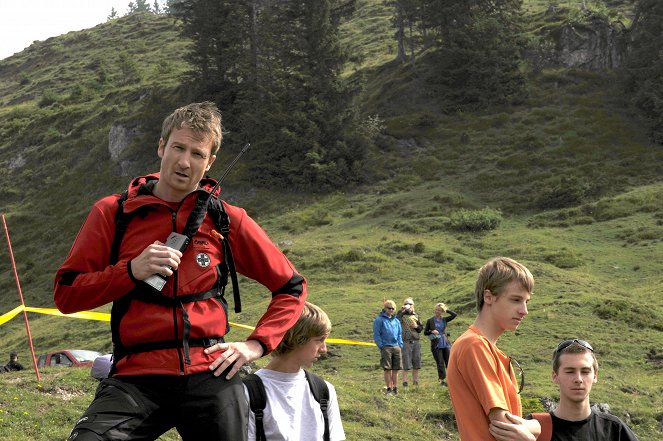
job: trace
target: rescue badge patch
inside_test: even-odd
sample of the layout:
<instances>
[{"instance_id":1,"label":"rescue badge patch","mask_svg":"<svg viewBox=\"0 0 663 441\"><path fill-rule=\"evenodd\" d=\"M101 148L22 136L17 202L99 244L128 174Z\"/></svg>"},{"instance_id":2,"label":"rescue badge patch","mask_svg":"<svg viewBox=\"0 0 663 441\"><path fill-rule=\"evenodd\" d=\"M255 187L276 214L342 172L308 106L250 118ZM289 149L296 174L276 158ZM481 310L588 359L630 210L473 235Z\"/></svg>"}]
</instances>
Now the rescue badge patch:
<instances>
[{"instance_id":1,"label":"rescue badge patch","mask_svg":"<svg viewBox=\"0 0 663 441\"><path fill-rule=\"evenodd\" d=\"M196 262L200 267L205 268L209 266L211 262L211 260L209 256L205 253L200 252L196 256Z\"/></svg>"}]
</instances>

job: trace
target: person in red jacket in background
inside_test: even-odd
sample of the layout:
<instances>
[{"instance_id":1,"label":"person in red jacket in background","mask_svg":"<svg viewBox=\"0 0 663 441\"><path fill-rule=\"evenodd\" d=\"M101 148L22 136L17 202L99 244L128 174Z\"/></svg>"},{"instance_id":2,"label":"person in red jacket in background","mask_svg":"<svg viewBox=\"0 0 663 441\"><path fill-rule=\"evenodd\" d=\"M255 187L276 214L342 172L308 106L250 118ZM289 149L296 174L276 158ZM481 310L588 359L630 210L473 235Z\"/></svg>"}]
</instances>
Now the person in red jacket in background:
<instances>
[{"instance_id":1,"label":"person in red jacket in background","mask_svg":"<svg viewBox=\"0 0 663 441\"><path fill-rule=\"evenodd\" d=\"M300 316L307 296L306 281L256 222L241 208L220 201L229 218L230 232L220 235L213 215L206 211L201 225L183 252L165 245L166 238L173 232L182 233L198 198L207 198L217 182L204 176L214 162L222 139L221 113L213 102L191 104L177 109L164 120L157 151L161 161L160 172L133 179L124 197L122 213L133 214L117 248L116 236L121 195L107 196L94 204L67 257L55 276L54 301L61 313L71 313L92 309L113 302L111 320L114 348L114 364L110 377L100 383L93 401L73 429L70 440L155 439L175 426L184 440L246 440L248 410L241 379L236 374L241 366L271 352ZM225 343L223 338L228 330L227 304L224 297L225 285L230 271L223 241L228 241L237 272L258 281L272 293L271 302L252 333L244 342ZM159 292L148 284L156 273L164 277L165 284Z\"/></svg>"}]
</instances>

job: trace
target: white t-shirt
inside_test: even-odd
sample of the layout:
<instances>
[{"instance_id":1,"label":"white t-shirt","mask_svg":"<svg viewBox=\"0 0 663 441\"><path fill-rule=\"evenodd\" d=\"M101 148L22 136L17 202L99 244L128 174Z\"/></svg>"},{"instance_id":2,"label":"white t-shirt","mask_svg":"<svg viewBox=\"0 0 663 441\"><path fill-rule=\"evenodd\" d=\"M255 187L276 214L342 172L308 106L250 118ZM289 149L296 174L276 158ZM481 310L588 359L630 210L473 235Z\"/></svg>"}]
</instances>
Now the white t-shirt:
<instances>
[{"instance_id":1,"label":"white t-shirt","mask_svg":"<svg viewBox=\"0 0 663 441\"><path fill-rule=\"evenodd\" d=\"M270 441L303 441L322 440L324 433L324 421L320 405L313 396L303 370L296 373L286 373L265 369L259 369L256 373L262 380L264 384L267 398L267 404L264 412L263 423L266 438ZM330 441L341 441L346 439L341 420L335 387L326 381L329 391L329 403L328 412L330 436ZM255 415L249 410L248 441L255 441ZM248 402L248 392L245 385L245 396Z\"/></svg>"}]
</instances>

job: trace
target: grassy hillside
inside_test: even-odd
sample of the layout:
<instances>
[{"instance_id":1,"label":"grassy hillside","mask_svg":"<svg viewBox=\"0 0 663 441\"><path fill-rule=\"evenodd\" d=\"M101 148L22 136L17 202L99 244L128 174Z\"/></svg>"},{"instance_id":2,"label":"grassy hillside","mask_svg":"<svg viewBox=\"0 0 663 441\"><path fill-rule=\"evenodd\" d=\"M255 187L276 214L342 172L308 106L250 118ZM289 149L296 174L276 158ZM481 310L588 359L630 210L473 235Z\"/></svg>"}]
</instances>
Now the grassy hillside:
<instances>
[{"instance_id":1,"label":"grassy hillside","mask_svg":"<svg viewBox=\"0 0 663 441\"><path fill-rule=\"evenodd\" d=\"M366 166L369 185L322 197L272 193L240 183L225 190L250 211L309 281L310 300L325 308L334 323L332 337L371 341L371 324L385 296L398 302L411 295L422 318L431 316L434 303L444 301L460 315L449 327L456 338L475 317L472 293L476 268L493 255L507 255L526 263L537 279L529 315L516 333L504 335L499 344L526 369L526 386L522 394L525 413L542 409L541 399L557 397L550 376L550 353L561 338L587 338L597 350L601 367L592 402L608 403L615 414L629 423L641 440L663 439L663 362L663 278L663 213L662 148L649 144L638 121L621 107L615 96L613 75L563 69L547 70L528 79L529 97L522 105L488 109L478 114L442 114L410 68L394 64L389 13L379 0L363 0L355 16L343 26L342 35L353 55L345 76L364 86L360 99L366 116L377 115L384 128ZM27 305L52 307L52 280L93 200L122 188L130 177L120 175L107 150L109 128L116 123L139 126L146 132L125 156L145 172L157 167L151 151L143 151L157 139L153 128L172 106L186 48L170 18L141 15L116 20L87 30L36 43L27 50L0 62L0 159L5 166L0 177L0 210L7 218ZM377 349L362 346L334 345L314 369L336 385L348 440L458 439L447 390L437 387L433 360L425 341L421 386L404 391L397 397L384 397ZM0 438L12 440L63 440L92 397L96 383L86 370L45 370L38 385L33 371L0 375ZM29 314L37 353L67 346L110 351L110 334L107 323ZM232 322L253 325L267 304L269 293L252 282L241 280L245 311L231 316ZM30 364L24 326L20 316L0 327L4 351L17 350L25 364ZM18 297L7 253L0 261L0 314L17 306ZM495 230L468 232L460 227L490 217L500 222ZM534 24L549 2L528 1L525 7ZM232 329L232 339L244 339L247 331ZM631 2L611 2L627 14ZM228 182L242 177L240 169ZM173 432L161 438L176 440Z\"/></svg>"}]
</instances>

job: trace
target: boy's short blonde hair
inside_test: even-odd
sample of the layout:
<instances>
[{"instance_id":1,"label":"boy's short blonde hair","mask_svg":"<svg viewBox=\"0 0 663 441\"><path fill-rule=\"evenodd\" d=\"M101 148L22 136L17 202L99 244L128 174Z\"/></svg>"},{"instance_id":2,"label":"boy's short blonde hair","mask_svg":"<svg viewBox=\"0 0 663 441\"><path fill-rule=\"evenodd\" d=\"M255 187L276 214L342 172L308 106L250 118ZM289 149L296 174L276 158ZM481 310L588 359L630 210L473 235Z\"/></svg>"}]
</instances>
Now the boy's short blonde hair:
<instances>
[{"instance_id":1,"label":"boy's short blonde hair","mask_svg":"<svg viewBox=\"0 0 663 441\"><path fill-rule=\"evenodd\" d=\"M525 266L514 260L506 257L495 257L489 261L480 268L475 287L475 291L477 310L480 312L484 304L484 293L486 289L490 290L493 295L497 296L501 293L505 286L513 281L517 281L531 294L533 290L534 282L533 276Z\"/></svg>"},{"instance_id":2,"label":"boy's short blonde hair","mask_svg":"<svg viewBox=\"0 0 663 441\"><path fill-rule=\"evenodd\" d=\"M166 145L173 130L177 129L188 128L192 130L196 136L202 139L210 139L213 143L211 152L213 155L217 153L220 147L222 139L222 127L221 114L215 103L207 101L199 103L192 103L177 109L164 119L162 126L161 137Z\"/></svg>"},{"instance_id":3,"label":"boy's short blonde hair","mask_svg":"<svg viewBox=\"0 0 663 441\"><path fill-rule=\"evenodd\" d=\"M331 323L329 318L325 312L317 306L309 302L305 302L304 308L300 317L294 325L287 331L279 345L273 350L272 354L278 356L287 354L293 350L306 344L310 339L329 335L331 331Z\"/></svg>"}]
</instances>

